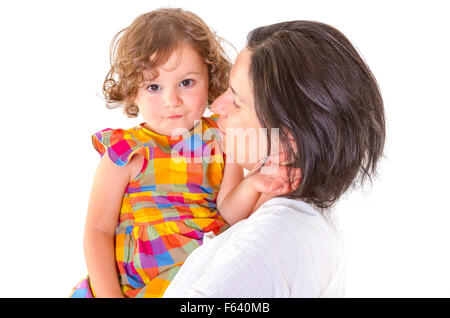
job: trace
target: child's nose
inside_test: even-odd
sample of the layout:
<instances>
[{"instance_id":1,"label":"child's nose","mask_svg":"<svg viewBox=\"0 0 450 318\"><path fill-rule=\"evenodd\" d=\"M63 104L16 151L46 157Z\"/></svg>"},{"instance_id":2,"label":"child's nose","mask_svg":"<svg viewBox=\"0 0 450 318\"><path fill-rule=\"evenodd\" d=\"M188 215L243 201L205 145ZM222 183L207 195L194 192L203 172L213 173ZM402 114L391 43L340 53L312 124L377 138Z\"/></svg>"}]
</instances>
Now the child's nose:
<instances>
[{"instance_id":1,"label":"child's nose","mask_svg":"<svg viewBox=\"0 0 450 318\"><path fill-rule=\"evenodd\" d=\"M163 99L165 107L175 107L183 103L181 99L175 90L166 90L163 96Z\"/></svg>"}]
</instances>

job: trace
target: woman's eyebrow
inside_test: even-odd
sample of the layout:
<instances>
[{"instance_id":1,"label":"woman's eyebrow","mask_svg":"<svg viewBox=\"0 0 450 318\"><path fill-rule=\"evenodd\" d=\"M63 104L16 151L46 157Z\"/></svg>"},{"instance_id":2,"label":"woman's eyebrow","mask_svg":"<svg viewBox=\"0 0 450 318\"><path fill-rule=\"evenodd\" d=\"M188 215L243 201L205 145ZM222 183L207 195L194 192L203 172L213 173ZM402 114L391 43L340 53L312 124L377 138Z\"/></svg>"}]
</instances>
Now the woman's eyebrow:
<instances>
[{"instance_id":1,"label":"woman's eyebrow","mask_svg":"<svg viewBox=\"0 0 450 318\"><path fill-rule=\"evenodd\" d=\"M238 95L236 91L235 91L231 85L231 83L229 86L231 90L232 91L234 96L237 97L238 97Z\"/></svg>"},{"instance_id":2,"label":"woman's eyebrow","mask_svg":"<svg viewBox=\"0 0 450 318\"><path fill-rule=\"evenodd\" d=\"M231 85L231 83L229 86L233 94L235 99L239 100L239 103L243 105L245 105L245 102L243 101L242 100L239 96L235 90Z\"/></svg>"}]
</instances>

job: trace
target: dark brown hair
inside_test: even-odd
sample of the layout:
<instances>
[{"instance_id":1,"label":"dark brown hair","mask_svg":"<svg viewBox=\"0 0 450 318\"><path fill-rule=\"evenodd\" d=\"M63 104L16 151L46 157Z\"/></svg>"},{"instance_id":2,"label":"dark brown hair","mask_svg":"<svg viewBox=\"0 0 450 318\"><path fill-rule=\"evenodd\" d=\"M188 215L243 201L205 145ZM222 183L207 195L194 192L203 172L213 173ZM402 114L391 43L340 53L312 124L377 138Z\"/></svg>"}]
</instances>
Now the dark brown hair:
<instances>
[{"instance_id":1,"label":"dark brown hair","mask_svg":"<svg viewBox=\"0 0 450 318\"><path fill-rule=\"evenodd\" d=\"M154 77L158 75L154 69L166 62L172 53L178 48L181 43L188 43L197 51L204 61L208 69L209 81L208 103L210 103L228 88L228 77L231 65L220 43L222 39L209 29L205 22L193 13L177 8L162 8L141 15L134 20L130 26L117 33L112 40L110 51L111 68L106 77L103 86L103 92L109 108L124 106L124 112L130 117L136 117L138 113L138 108L133 101L140 84L143 80L142 71L151 70Z\"/></svg>"},{"instance_id":2,"label":"dark brown hair","mask_svg":"<svg viewBox=\"0 0 450 318\"><path fill-rule=\"evenodd\" d=\"M268 128L269 154L270 152L270 128L279 127L280 145L288 155L289 168L301 168L301 180L298 188L285 196L291 198L298 198L310 203L321 209L330 208L351 185L355 186L375 174L378 160L382 155L385 138L385 118L382 98L375 77L348 39L341 32L330 26L322 23L309 21L291 21L258 28L248 34L248 49L252 52L249 73L252 82L255 101L255 109L262 126ZM290 143L289 134L293 137L294 144Z\"/></svg>"}]
</instances>

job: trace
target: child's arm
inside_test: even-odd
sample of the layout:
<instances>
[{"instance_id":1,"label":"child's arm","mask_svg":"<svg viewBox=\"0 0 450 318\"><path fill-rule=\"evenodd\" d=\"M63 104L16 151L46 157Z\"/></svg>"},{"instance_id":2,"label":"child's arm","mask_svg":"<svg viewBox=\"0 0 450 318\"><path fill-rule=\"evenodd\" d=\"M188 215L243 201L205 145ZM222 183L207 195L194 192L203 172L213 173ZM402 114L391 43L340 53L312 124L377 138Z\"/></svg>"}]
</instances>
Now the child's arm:
<instances>
[{"instance_id":1,"label":"child's arm","mask_svg":"<svg viewBox=\"0 0 450 318\"><path fill-rule=\"evenodd\" d=\"M244 178L234 189L232 189L220 204L218 201L218 209L221 215L226 222L230 225L232 225L246 218L250 215L253 208L260 197L261 193L254 191L250 185L250 181L248 178Z\"/></svg>"},{"instance_id":2,"label":"child's arm","mask_svg":"<svg viewBox=\"0 0 450 318\"><path fill-rule=\"evenodd\" d=\"M84 249L87 267L91 283L96 297L123 297L118 280L118 273L115 258L114 242L116 229L124 192L130 180L130 170L128 166L124 167L120 167L112 162L106 153L102 158L96 171L90 197L85 227L84 242Z\"/></svg>"},{"instance_id":3,"label":"child's arm","mask_svg":"<svg viewBox=\"0 0 450 318\"><path fill-rule=\"evenodd\" d=\"M219 192L217 198L217 207L221 216L230 226L249 216L261 193L254 190L251 184L251 179L243 177L243 169L235 163L227 162L225 165L224 174Z\"/></svg>"},{"instance_id":4,"label":"child's arm","mask_svg":"<svg viewBox=\"0 0 450 318\"><path fill-rule=\"evenodd\" d=\"M217 199L217 203L218 209L221 215L228 224L232 225L248 217L254 209L262 193L269 194L274 197L288 193L292 191L298 187L301 178L300 169L293 169L291 172L291 183L288 182L287 170L285 166L276 165L274 170L269 173L251 173L259 167L255 167L244 179L242 170L236 164L232 163L225 166L224 175ZM265 165L269 167L273 164L269 160Z\"/></svg>"}]
</instances>

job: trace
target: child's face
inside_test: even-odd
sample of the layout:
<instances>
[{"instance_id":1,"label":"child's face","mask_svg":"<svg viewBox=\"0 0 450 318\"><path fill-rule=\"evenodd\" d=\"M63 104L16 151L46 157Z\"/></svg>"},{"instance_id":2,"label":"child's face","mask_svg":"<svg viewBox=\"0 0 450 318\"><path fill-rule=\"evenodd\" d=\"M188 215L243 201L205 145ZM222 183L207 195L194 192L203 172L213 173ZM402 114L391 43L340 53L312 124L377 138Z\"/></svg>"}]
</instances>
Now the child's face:
<instances>
[{"instance_id":1,"label":"child's face","mask_svg":"<svg viewBox=\"0 0 450 318\"><path fill-rule=\"evenodd\" d=\"M149 71L143 71L144 81L138 90L137 96L134 100L138 107L146 123L147 128L159 134L168 136L173 134L180 135L184 131L173 131L178 128L182 128L190 130L194 125L194 120L199 120L202 116L206 107L208 98L208 72L207 67L199 54L193 48L186 44L182 44L179 50L175 50L169 58L166 63L157 68L159 76L153 79Z\"/></svg>"}]
</instances>

